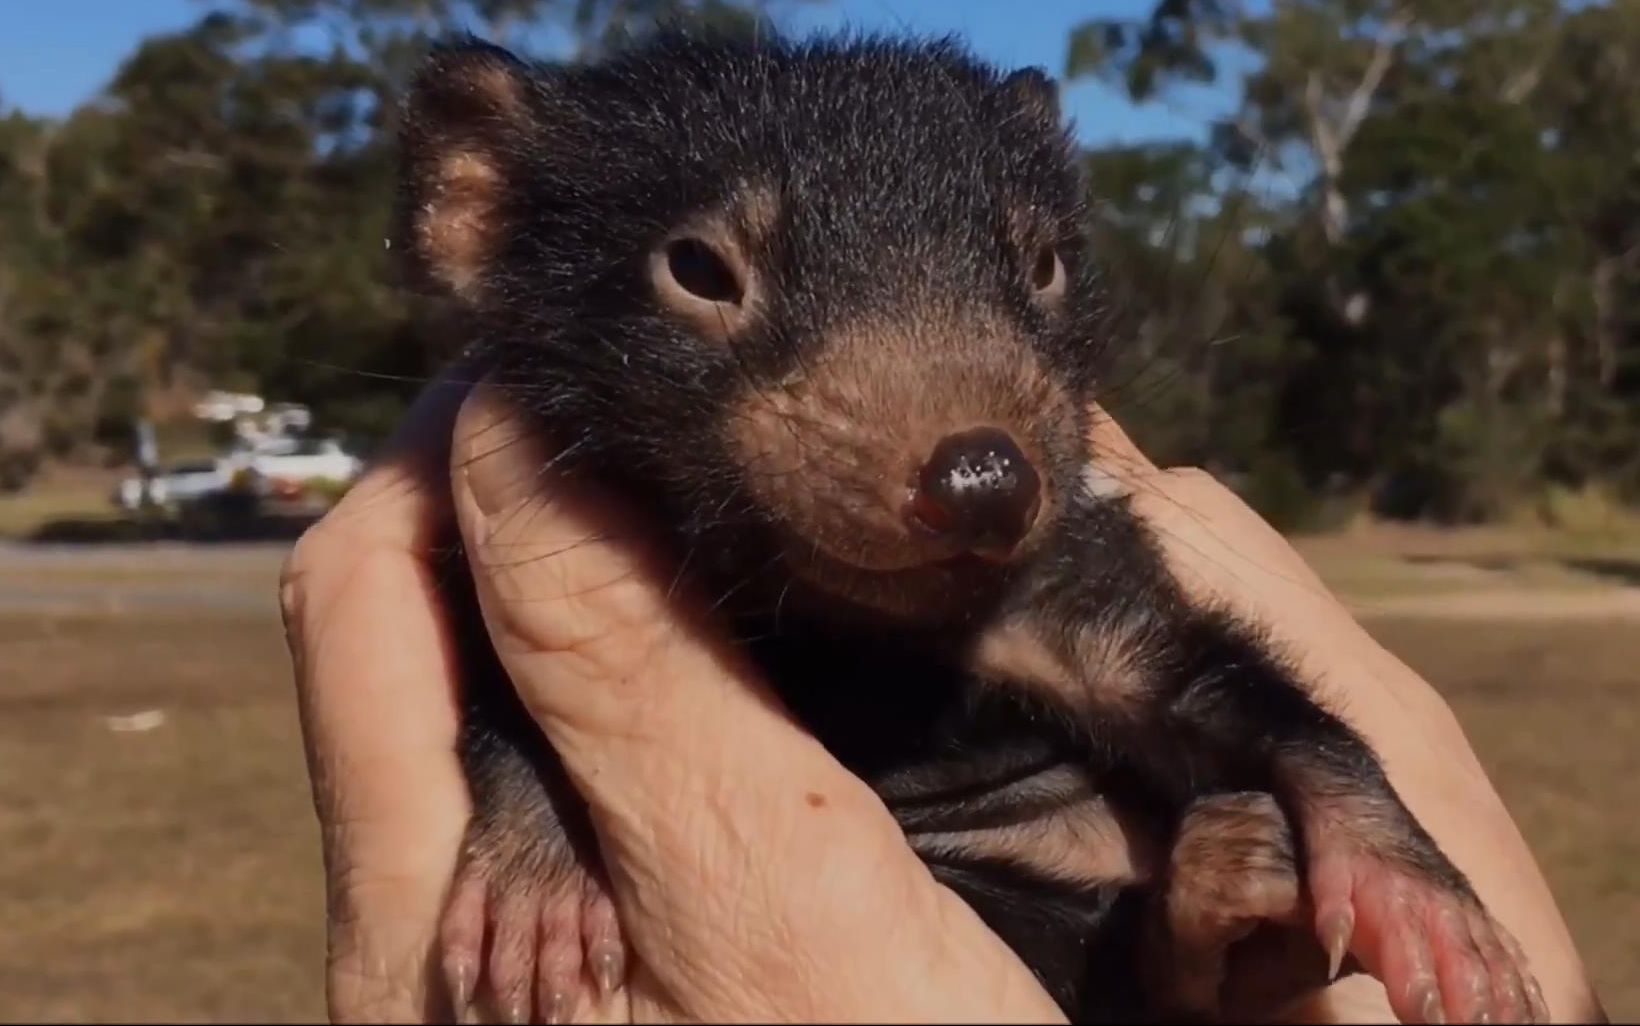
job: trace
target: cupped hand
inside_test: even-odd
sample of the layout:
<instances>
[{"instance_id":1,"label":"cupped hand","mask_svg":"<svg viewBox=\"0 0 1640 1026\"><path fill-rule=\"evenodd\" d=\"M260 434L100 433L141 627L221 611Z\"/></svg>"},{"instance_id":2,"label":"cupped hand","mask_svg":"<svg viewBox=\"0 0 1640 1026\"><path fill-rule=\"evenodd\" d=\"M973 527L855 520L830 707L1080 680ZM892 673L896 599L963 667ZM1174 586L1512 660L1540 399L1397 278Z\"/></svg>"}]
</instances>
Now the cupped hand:
<instances>
[{"instance_id":1,"label":"cupped hand","mask_svg":"<svg viewBox=\"0 0 1640 1026\"><path fill-rule=\"evenodd\" d=\"M1127 494L1132 508L1158 537L1174 574L1197 600L1221 604L1268 631L1322 700L1365 737L1383 761L1393 787L1457 867L1465 873L1491 912L1519 941L1542 988L1554 1022L1604 1021L1604 1016L1552 894L1527 845L1487 777L1452 710L1431 685L1373 639L1288 542L1229 489L1199 469L1160 469L1145 457L1111 418L1095 416L1092 458L1111 491ZM1339 982L1326 997L1335 1014L1353 1021L1391 1021L1384 990L1366 976Z\"/></svg>"},{"instance_id":2,"label":"cupped hand","mask_svg":"<svg viewBox=\"0 0 1640 1026\"><path fill-rule=\"evenodd\" d=\"M686 613L630 514L551 474L542 444L511 427L493 393L448 382L431 389L380 463L299 543L287 564L282 592L325 854L330 910L329 1005L337 1021L436 1021L449 1015L432 945L469 807L455 750L455 681L432 573L432 541L453 516L462 529L497 652L588 804L638 973L598 1019L648 1021L1063 1021L1055 1005L1016 956L916 858L884 805L783 713L762 682ZM454 412L464 398L452 452L448 439Z\"/></svg>"},{"instance_id":3,"label":"cupped hand","mask_svg":"<svg viewBox=\"0 0 1640 1026\"><path fill-rule=\"evenodd\" d=\"M457 711L450 648L433 578L433 539L458 523L472 558L493 640L521 694L589 803L625 931L643 969L603 1019L678 1020L1057 1021L1061 1016L1027 970L958 898L933 881L879 801L787 717L765 687L674 593L675 579L634 514L553 475L543 442L521 434L491 392L471 392L453 377L428 391L380 462L295 549L284 573L283 600L324 847L330 910L329 1004L336 1021L435 1021L450 1014L438 984L433 939L469 806L455 750ZM1527 850L1439 695L1369 638L1280 536L1207 475L1152 467L1107 419L1095 429L1096 461L1150 523L1186 586L1268 625L1317 686L1382 753L1398 790L1527 950L1558 1021L1598 1017L1574 948ZM1385 1021L1388 1005L1369 979L1340 981L1306 1011L1329 1021Z\"/></svg>"}]
</instances>

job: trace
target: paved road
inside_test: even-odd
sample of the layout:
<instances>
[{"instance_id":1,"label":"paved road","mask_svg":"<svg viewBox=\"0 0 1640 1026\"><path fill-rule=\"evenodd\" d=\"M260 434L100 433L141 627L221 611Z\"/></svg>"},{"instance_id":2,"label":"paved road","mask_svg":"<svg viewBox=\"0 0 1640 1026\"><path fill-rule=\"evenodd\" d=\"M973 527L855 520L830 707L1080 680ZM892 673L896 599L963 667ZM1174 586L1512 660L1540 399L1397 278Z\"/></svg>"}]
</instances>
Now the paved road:
<instances>
[{"instance_id":1,"label":"paved road","mask_svg":"<svg viewBox=\"0 0 1640 1026\"><path fill-rule=\"evenodd\" d=\"M171 542L102 544L0 544L0 612L117 612L127 610L193 611L204 615L275 614L277 571L290 542L206 544ZM1363 619L1401 617L1424 619L1565 620L1609 619L1640 622L1640 587L1614 585L1570 590L1482 582L1474 588L1392 597L1354 598L1349 605Z\"/></svg>"},{"instance_id":2,"label":"paved road","mask_svg":"<svg viewBox=\"0 0 1640 1026\"><path fill-rule=\"evenodd\" d=\"M46 612L51 613L93 612L112 613L127 610L167 610L208 615L262 615L276 612L276 574L289 543L194 544L165 542L96 545L0 543L0 613Z\"/></svg>"}]
</instances>

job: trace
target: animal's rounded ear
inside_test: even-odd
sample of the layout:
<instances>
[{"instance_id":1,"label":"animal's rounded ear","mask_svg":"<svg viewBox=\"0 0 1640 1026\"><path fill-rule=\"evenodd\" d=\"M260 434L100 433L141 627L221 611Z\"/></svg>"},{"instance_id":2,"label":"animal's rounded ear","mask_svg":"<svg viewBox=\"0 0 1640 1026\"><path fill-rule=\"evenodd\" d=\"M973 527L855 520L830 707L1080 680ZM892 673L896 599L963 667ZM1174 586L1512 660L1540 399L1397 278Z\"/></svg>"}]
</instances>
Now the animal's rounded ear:
<instances>
[{"instance_id":1,"label":"animal's rounded ear","mask_svg":"<svg viewBox=\"0 0 1640 1026\"><path fill-rule=\"evenodd\" d=\"M1048 126L1058 126L1061 118L1060 94L1059 85L1040 67L1026 67L1009 74L1002 83L1002 90L1007 97L1034 118Z\"/></svg>"},{"instance_id":2,"label":"animal's rounded ear","mask_svg":"<svg viewBox=\"0 0 1640 1026\"><path fill-rule=\"evenodd\" d=\"M534 76L529 66L501 48L468 37L435 46L415 74L400 110L400 172L398 242L415 282L472 303L478 301L497 240L503 236L518 138L530 130Z\"/></svg>"}]
</instances>

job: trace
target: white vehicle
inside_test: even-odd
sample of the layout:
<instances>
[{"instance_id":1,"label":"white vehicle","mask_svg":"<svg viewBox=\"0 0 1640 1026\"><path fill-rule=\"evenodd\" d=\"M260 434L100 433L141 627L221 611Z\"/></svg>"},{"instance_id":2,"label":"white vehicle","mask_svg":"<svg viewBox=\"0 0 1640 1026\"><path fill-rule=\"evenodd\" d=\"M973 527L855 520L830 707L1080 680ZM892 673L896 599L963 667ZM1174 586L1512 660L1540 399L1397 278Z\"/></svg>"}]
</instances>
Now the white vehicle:
<instances>
[{"instance_id":1,"label":"white vehicle","mask_svg":"<svg viewBox=\"0 0 1640 1026\"><path fill-rule=\"evenodd\" d=\"M263 451L246 453L238 458L239 467L248 472L263 493L286 497L300 493L313 481L323 481L344 485L352 482L363 470L363 461L343 448L339 442L331 439L299 441L288 447L280 446L278 451Z\"/></svg>"},{"instance_id":2,"label":"white vehicle","mask_svg":"<svg viewBox=\"0 0 1640 1026\"><path fill-rule=\"evenodd\" d=\"M255 395L214 390L206 394L193 408L194 415L203 420L219 422L233 421L237 417L260 413L266 405L262 398Z\"/></svg>"},{"instance_id":3,"label":"white vehicle","mask_svg":"<svg viewBox=\"0 0 1640 1026\"><path fill-rule=\"evenodd\" d=\"M169 507L225 490L231 485L234 469L226 460L205 460L179 462L167 467L147 482L147 498L154 506ZM115 502L128 511L139 509L144 503L144 480L138 476L122 480L116 489Z\"/></svg>"}]
</instances>

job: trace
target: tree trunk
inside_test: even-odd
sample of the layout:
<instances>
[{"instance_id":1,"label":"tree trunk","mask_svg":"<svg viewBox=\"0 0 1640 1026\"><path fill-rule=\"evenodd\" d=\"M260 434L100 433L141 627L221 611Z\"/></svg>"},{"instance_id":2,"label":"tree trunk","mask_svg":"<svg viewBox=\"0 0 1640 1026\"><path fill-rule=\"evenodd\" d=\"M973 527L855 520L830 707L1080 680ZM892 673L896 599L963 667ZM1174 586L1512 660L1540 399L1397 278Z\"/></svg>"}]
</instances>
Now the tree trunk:
<instances>
[{"instance_id":1,"label":"tree trunk","mask_svg":"<svg viewBox=\"0 0 1640 1026\"><path fill-rule=\"evenodd\" d=\"M1596 263L1591 278L1591 291L1595 312L1593 336L1595 355L1596 378L1601 388L1609 389L1615 381L1619 350L1623 332L1623 317L1617 292L1621 275L1640 261L1640 244L1623 253L1604 257Z\"/></svg>"},{"instance_id":2,"label":"tree trunk","mask_svg":"<svg viewBox=\"0 0 1640 1026\"><path fill-rule=\"evenodd\" d=\"M1568 381L1565 337L1560 331L1553 331L1549 337L1546 349L1547 366L1545 403L1551 419L1559 420L1564 414Z\"/></svg>"},{"instance_id":3,"label":"tree trunk","mask_svg":"<svg viewBox=\"0 0 1640 1026\"><path fill-rule=\"evenodd\" d=\"M1336 248L1343 240L1348 227L1349 207L1340 184L1344 168L1344 155L1360 127L1393 62L1397 45L1412 19L1404 13L1398 13L1387 22L1384 33L1376 40L1368 63L1340 108L1337 102L1329 103L1320 73L1312 70L1306 81L1302 99L1311 143L1319 161L1322 198L1319 223L1329 248ZM1350 325L1360 324L1368 312L1367 296L1360 292L1347 292L1330 276L1325 289L1337 315Z\"/></svg>"}]
</instances>

